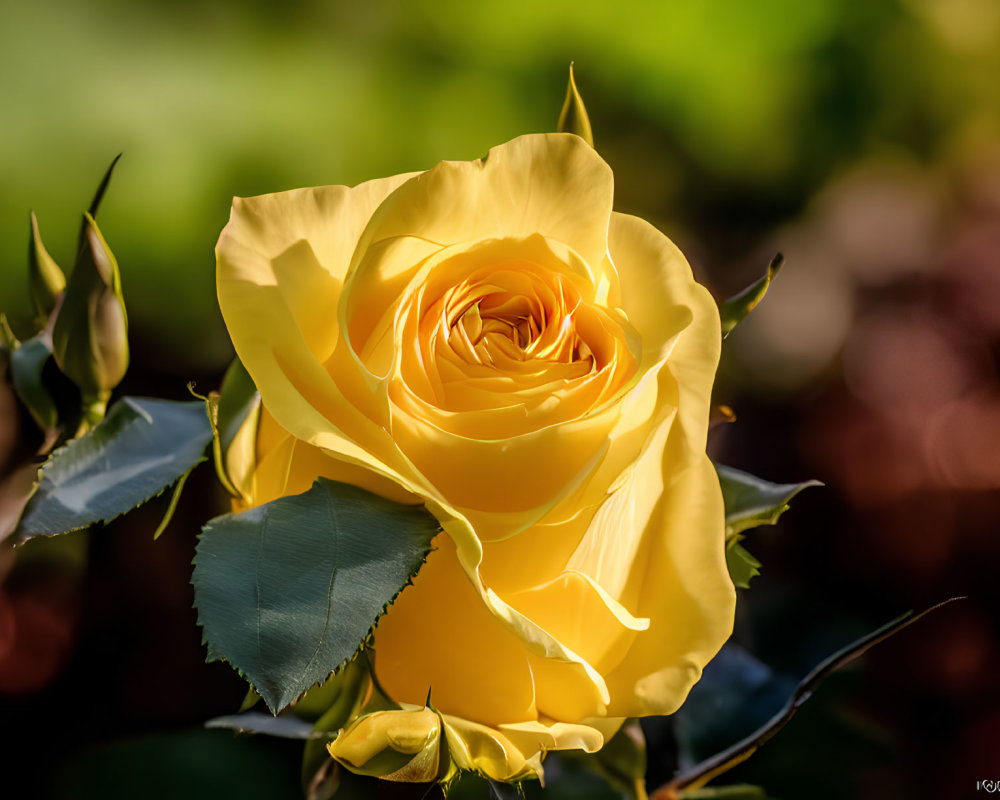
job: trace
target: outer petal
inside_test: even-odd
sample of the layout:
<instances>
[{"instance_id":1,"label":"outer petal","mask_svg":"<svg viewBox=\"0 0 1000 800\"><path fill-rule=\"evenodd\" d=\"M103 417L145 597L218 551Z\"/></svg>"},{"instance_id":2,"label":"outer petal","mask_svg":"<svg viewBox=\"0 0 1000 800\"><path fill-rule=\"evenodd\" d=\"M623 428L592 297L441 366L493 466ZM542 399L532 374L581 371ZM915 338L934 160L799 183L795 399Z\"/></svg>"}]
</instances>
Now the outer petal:
<instances>
[{"instance_id":1,"label":"outer petal","mask_svg":"<svg viewBox=\"0 0 1000 800\"><path fill-rule=\"evenodd\" d=\"M537 587L509 596L507 600L523 614L548 631L566 646L579 654L600 671L604 671L609 654L617 654L627 648L637 632L648 629L650 620L636 618L598 584L582 572L567 570L555 578ZM551 714L560 719L574 718L564 714ZM539 706L545 698L539 697Z\"/></svg>"},{"instance_id":2,"label":"outer petal","mask_svg":"<svg viewBox=\"0 0 1000 800\"><path fill-rule=\"evenodd\" d=\"M606 675L611 697L607 713L612 716L638 716L673 713L682 704L693 684L699 679L704 665L713 657L732 631L736 592L727 571L722 544L724 510L716 473L708 457L703 454L699 463L683 471L662 495L647 529L659 534L647 536L626 590L637 589L636 613L650 617L649 630L638 633L617 667ZM718 520L718 528L706 524L706 520Z\"/></svg>"},{"instance_id":3,"label":"outer petal","mask_svg":"<svg viewBox=\"0 0 1000 800\"><path fill-rule=\"evenodd\" d=\"M642 333L644 342L668 343L671 348L668 362L669 370L676 380L678 421L684 432L684 441L690 453L704 453L713 385L721 348L721 331L717 306L706 289L694 281L689 264L674 243L652 225L639 218L615 212L611 217L608 248L620 274L623 307L635 327ZM682 335L672 338L678 324L671 319L677 314L693 314L693 319Z\"/></svg>"},{"instance_id":4,"label":"outer petal","mask_svg":"<svg viewBox=\"0 0 1000 800\"><path fill-rule=\"evenodd\" d=\"M381 242L426 241L443 247L460 242L502 238L523 238L537 234L571 245L589 266L600 265L607 250L607 232L613 197L613 178L610 168L588 144L572 134L525 135L490 150L485 159L466 162L444 162L404 184L381 204L361 238L348 280L348 290L387 308L420 265L409 244L398 251L382 249Z\"/></svg>"},{"instance_id":5,"label":"outer petal","mask_svg":"<svg viewBox=\"0 0 1000 800\"><path fill-rule=\"evenodd\" d=\"M542 753L539 749L523 751L497 729L450 715L443 715L443 727L451 758L460 770L472 771L496 780L509 782L542 775Z\"/></svg>"},{"instance_id":6,"label":"outer petal","mask_svg":"<svg viewBox=\"0 0 1000 800\"><path fill-rule=\"evenodd\" d=\"M257 427L256 467L241 486L245 496L245 506L250 507L260 505L281 497L302 493L309 489L318 476L358 486L392 500L403 503L420 503L421 498L407 491L400 485L371 470L343 460L331 457L327 452L294 437L278 425L271 414L261 407Z\"/></svg>"},{"instance_id":7,"label":"outer petal","mask_svg":"<svg viewBox=\"0 0 1000 800\"><path fill-rule=\"evenodd\" d=\"M498 781L512 781L535 776L543 779L542 758L547 751L575 749L591 753L597 751L613 735L623 720L608 720L590 721L586 724L568 724L544 718L523 723L503 725L492 728L449 715L443 715L443 727L451 757L459 769L474 771Z\"/></svg>"},{"instance_id":8,"label":"outer petal","mask_svg":"<svg viewBox=\"0 0 1000 800\"><path fill-rule=\"evenodd\" d=\"M660 379L661 394L673 397L678 417L662 442L654 440L633 467L626 472L593 523L570 564L593 578L637 615L650 617L649 630L638 633L618 665L606 675L611 696L608 714L636 716L673 712L681 704L703 668L731 633L736 596L724 559L724 509L716 472L705 452L711 390L720 347L719 313L707 292L677 268L671 245L661 233L639 219L615 214L612 223L611 246L622 277L624 302L631 303L630 316L654 313L642 307L638 287L628 300L630 280L641 286L659 276L668 283L672 295L693 310L693 322L675 344ZM632 539L631 554L620 551L637 525L644 531L639 541Z\"/></svg>"},{"instance_id":9,"label":"outer petal","mask_svg":"<svg viewBox=\"0 0 1000 800\"><path fill-rule=\"evenodd\" d=\"M534 685L524 644L486 607L458 562L453 544L446 535L436 538L434 550L410 587L406 588L380 622L375 633L375 670L382 688L397 702L420 703L429 695L434 706L449 713L491 724L529 720L536 717Z\"/></svg>"},{"instance_id":10,"label":"outer petal","mask_svg":"<svg viewBox=\"0 0 1000 800\"><path fill-rule=\"evenodd\" d=\"M288 308L309 345L317 350L316 357L324 361L331 351L337 328L332 322L342 283L359 237L378 204L399 185L413 175L409 174L364 183L356 187L332 186L303 189L249 198L235 198L230 221L223 232L217 249L220 303L226 315L226 290L232 280L248 281L258 286L278 286Z\"/></svg>"},{"instance_id":11,"label":"outer petal","mask_svg":"<svg viewBox=\"0 0 1000 800\"><path fill-rule=\"evenodd\" d=\"M231 217L217 244L217 284L220 307L238 354L261 393L263 403L285 429L306 442L325 447L342 458L394 479L398 458L389 436L345 400L338 386L322 366L336 345L335 310L339 301L342 282L360 234L379 202L410 176L402 175L353 187L324 187L235 200Z\"/></svg>"}]
</instances>

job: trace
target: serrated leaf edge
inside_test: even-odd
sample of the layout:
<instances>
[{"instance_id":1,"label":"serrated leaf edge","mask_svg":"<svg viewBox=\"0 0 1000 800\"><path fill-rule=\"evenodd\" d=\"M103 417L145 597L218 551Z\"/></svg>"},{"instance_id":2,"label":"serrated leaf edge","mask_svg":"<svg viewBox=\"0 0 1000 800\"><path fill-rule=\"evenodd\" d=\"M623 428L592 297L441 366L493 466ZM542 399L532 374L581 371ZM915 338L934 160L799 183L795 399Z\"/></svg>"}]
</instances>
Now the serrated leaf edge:
<instances>
[{"instance_id":1,"label":"serrated leaf edge","mask_svg":"<svg viewBox=\"0 0 1000 800\"><path fill-rule=\"evenodd\" d=\"M221 661L229 664L248 685L251 690L259 695L272 715L276 716L299 700L305 693L325 682L338 674L367 648L371 646L378 623L399 596L413 581L426 562L431 552L438 548L431 546L418 565L409 575L401 587L384 605L360 642L352 653L338 664L324 677L316 681L301 691L291 700L277 709L273 708L267 698L254 684L241 668L223 654L213 654L213 645L208 641L205 625L202 619L202 611L192 602L192 607L197 613L197 624L202 630L201 645L207 648L206 663ZM203 536L212 524L236 515L231 513L214 518L206 523L199 534L194 556L191 563L194 568L198 566L199 547ZM256 506L259 510L265 506ZM371 675L374 681L374 669Z\"/></svg>"},{"instance_id":2,"label":"serrated leaf edge","mask_svg":"<svg viewBox=\"0 0 1000 800\"><path fill-rule=\"evenodd\" d=\"M169 489L183 483L192 470L208 459L203 455L183 474L137 504L112 516L99 518L88 524L49 533L34 533L26 536L20 533L20 526L38 490L46 468L50 468L58 459L67 457L65 451L75 442L80 440L83 436L70 439L54 450L38 468L37 476L28 498L25 502L11 535L16 548L33 539L39 537L49 538L86 530L97 524L104 526L124 515L128 514L160 496ZM124 396L119 401L129 406L149 424L154 425L152 417L145 410L136 404L131 396ZM158 537L162 531L159 527L153 539ZM172 517L172 507L167 509ZM82 436L89 435L96 427ZM161 526L165 529L166 525L161 521ZM170 521L168 516L166 523Z\"/></svg>"}]
</instances>

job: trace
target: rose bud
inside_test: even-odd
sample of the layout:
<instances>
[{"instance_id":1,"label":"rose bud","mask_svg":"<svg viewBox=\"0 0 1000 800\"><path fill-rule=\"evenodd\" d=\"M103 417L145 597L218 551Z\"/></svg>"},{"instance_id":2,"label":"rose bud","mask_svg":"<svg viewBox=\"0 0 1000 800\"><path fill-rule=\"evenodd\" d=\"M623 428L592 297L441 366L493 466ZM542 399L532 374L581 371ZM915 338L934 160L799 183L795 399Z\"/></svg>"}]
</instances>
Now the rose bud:
<instances>
[{"instance_id":1,"label":"rose bud","mask_svg":"<svg viewBox=\"0 0 1000 800\"><path fill-rule=\"evenodd\" d=\"M118 266L93 217L88 212L84 217L80 246L73 272L69 279L53 330L53 354L59 367L80 389L83 401L84 424L92 426L102 419L111 391L123 378L129 362L127 335L127 321Z\"/></svg>"},{"instance_id":2,"label":"rose bud","mask_svg":"<svg viewBox=\"0 0 1000 800\"><path fill-rule=\"evenodd\" d=\"M47 251L41 239L36 216L32 210L30 214L31 235L29 239L28 261L29 265L29 292L37 316L41 321L47 318L55 306L58 298L66 287L66 280L62 270Z\"/></svg>"}]
</instances>

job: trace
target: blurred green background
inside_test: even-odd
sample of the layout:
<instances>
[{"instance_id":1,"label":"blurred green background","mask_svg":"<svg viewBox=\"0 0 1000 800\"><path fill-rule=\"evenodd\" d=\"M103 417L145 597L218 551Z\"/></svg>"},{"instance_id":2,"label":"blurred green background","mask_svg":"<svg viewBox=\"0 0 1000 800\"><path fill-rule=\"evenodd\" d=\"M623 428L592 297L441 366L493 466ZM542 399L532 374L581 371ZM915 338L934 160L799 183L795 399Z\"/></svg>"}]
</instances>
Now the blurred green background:
<instances>
[{"instance_id":1,"label":"blurred green background","mask_svg":"<svg viewBox=\"0 0 1000 800\"><path fill-rule=\"evenodd\" d=\"M182 397L187 379L212 387L232 353L215 301L213 248L233 197L328 183L347 184L479 155L517 134L554 129L571 59L593 123L597 148L616 171L616 208L648 218L679 242L699 275L720 298L750 282L778 249L789 263L766 302L728 342L716 396L740 418L712 435L716 458L775 480L824 479L775 529L755 533L749 544L766 569L743 601L736 638L784 676L800 676L825 654L898 613L960 593L973 598L870 656L860 677L771 744L739 777L766 783L777 797L959 797L1000 768L1000 670L996 581L1000 464L1000 8L994 0L736 0L576 2L336 2L57 0L29 3L0 0L0 302L18 333L31 334L25 272L29 209L35 209L48 250L67 269L80 215L113 155L124 153L98 219L121 265L134 353L124 390ZM33 598L64 620L66 644L32 667L38 680L17 682L0 663L5 714L34 735L47 736L49 716L82 693L106 693L75 714L75 736L60 796L141 796L82 787L110 762L85 755L110 740L192 725L239 702L239 684L222 666L202 666L185 572L197 527L218 505L217 494L194 487L165 539L153 547L131 542L147 534L120 524L90 541L90 570L59 605L49 589ZM13 600L34 596L23 579L6 590ZM158 750L138 747L121 756L124 762ZM816 785L835 760L839 777Z\"/></svg>"}]
</instances>

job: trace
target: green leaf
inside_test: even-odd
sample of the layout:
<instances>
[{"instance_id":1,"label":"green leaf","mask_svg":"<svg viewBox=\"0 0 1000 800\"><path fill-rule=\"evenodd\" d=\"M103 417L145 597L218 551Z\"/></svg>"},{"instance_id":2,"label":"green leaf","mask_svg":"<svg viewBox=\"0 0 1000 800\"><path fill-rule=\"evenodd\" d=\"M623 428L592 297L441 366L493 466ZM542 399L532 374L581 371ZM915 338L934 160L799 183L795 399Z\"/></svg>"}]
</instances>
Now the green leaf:
<instances>
[{"instance_id":1,"label":"green leaf","mask_svg":"<svg viewBox=\"0 0 1000 800\"><path fill-rule=\"evenodd\" d=\"M749 588L749 581L760 574L761 563L742 546L743 536L741 531L763 525L775 524L780 516L788 509L790 500L802 490L811 486L822 486L817 480L791 484L775 484L739 470L716 464L725 506L726 538L726 557L728 569L735 585L741 588Z\"/></svg>"},{"instance_id":2,"label":"green leaf","mask_svg":"<svg viewBox=\"0 0 1000 800\"><path fill-rule=\"evenodd\" d=\"M632 719L627 721L611 739L607 741L601 749L592 755L576 751L566 751L560 754L563 762L577 766L599 776L613 791L614 796L629 800L646 800L645 779L647 764L647 757L645 736L637 720Z\"/></svg>"},{"instance_id":3,"label":"green leaf","mask_svg":"<svg viewBox=\"0 0 1000 800\"><path fill-rule=\"evenodd\" d=\"M740 544L744 537L738 534L727 541L725 553L728 571L735 586L742 588L750 588L750 580L760 574L761 562L756 558Z\"/></svg>"},{"instance_id":4,"label":"green leaf","mask_svg":"<svg viewBox=\"0 0 1000 800\"><path fill-rule=\"evenodd\" d=\"M935 611L957 600L966 598L955 597L937 604L915 615L908 612L838 651L820 663L799 683L783 708L757 730L732 746L685 771L651 794L652 800L666 800L678 797L713 797L713 795L699 795L693 793L715 778L746 760L785 726L801 706L812 697L821 682L832 673L860 657L871 648Z\"/></svg>"},{"instance_id":5,"label":"green leaf","mask_svg":"<svg viewBox=\"0 0 1000 800\"><path fill-rule=\"evenodd\" d=\"M575 134L581 137L593 148L594 143L591 124L581 96L576 86L572 62L569 69L569 78L566 97L560 113L557 128L558 132L566 132Z\"/></svg>"},{"instance_id":6,"label":"green leaf","mask_svg":"<svg viewBox=\"0 0 1000 800\"><path fill-rule=\"evenodd\" d=\"M195 601L210 660L226 659L250 681L275 714L312 686L343 666L367 639L382 613L419 570L439 529L436 519L423 508L391 502L354 486L318 479L309 491L239 513L215 518L204 527L197 548L193 578Z\"/></svg>"},{"instance_id":7,"label":"green leaf","mask_svg":"<svg viewBox=\"0 0 1000 800\"><path fill-rule=\"evenodd\" d=\"M43 379L43 372L52 354L50 335L45 331L23 342L18 342L9 327L6 318L0 315L0 325L9 355L9 368L14 389L38 426L44 431L52 430L58 426L58 410L55 402Z\"/></svg>"},{"instance_id":8,"label":"green leaf","mask_svg":"<svg viewBox=\"0 0 1000 800\"><path fill-rule=\"evenodd\" d=\"M262 734L282 738L308 740L324 737L323 731L315 731L312 724L291 714L283 714L279 716L253 711L222 716L211 719L205 723L205 727L211 729L221 728L234 730L235 732Z\"/></svg>"},{"instance_id":9,"label":"green leaf","mask_svg":"<svg viewBox=\"0 0 1000 800\"><path fill-rule=\"evenodd\" d=\"M86 527L96 522L106 522L140 505L176 481L204 458L204 451L211 438L211 431L201 402L177 402L144 398L126 397L115 403L105 419L92 430L55 451L43 467L38 487L27 505L16 532L18 543L35 536L59 534Z\"/></svg>"},{"instance_id":10,"label":"green leaf","mask_svg":"<svg viewBox=\"0 0 1000 800\"><path fill-rule=\"evenodd\" d=\"M716 464L725 504L726 536L727 541L744 530L764 525L773 525L788 508L792 498L804 489L814 486L823 486L821 482L813 480L798 483L776 484L736 469Z\"/></svg>"},{"instance_id":11,"label":"green leaf","mask_svg":"<svg viewBox=\"0 0 1000 800\"><path fill-rule=\"evenodd\" d=\"M778 252L770 262L764 275L754 283L723 302L720 307L720 313L723 338L727 337L736 326L740 322L762 301L773 279L783 264L783 255Z\"/></svg>"}]
</instances>

